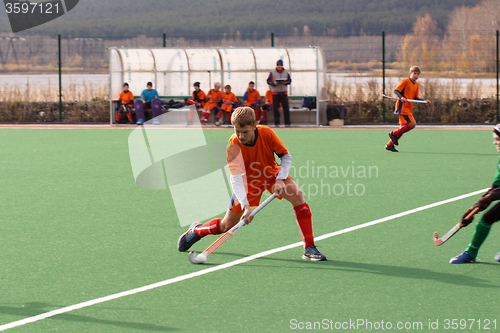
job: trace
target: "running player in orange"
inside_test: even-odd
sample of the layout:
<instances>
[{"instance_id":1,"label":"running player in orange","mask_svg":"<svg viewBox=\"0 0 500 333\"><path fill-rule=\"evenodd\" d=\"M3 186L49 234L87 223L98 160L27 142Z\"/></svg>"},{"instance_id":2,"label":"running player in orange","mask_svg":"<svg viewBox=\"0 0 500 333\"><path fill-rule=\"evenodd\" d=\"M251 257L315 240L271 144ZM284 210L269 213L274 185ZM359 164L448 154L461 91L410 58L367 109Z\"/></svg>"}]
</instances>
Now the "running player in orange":
<instances>
[{"instance_id":1,"label":"running player in orange","mask_svg":"<svg viewBox=\"0 0 500 333\"><path fill-rule=\"evenodd\" d=\"M193 244L209 234L216 235L224 233L243 219L252 220L250 216L252 206L258 206L262 194L265 190L278 194L280 199L284 198L292 204L301 235L304 243L304 252L302 258L315 261L321 261L326 260L326 256L319 252L315 246L312 227L311 211L298 186L289 175L291 164L291 156L283 143L272 129L266 126L256 124L254 110L248 107L240 107L235 110L231 121L235 132L229 140L227 155L230 173L230 180L233 193L225 217L214 219L202 225L197 222L193 223L187 231L178 239L178 251L186 252ZM275 154L281 159L281 166L276 163Z\"/></svg>"},{"instance_id":2,"label":"running player in orange","mask_svg":"<svg viewBox=\"0 0 500 333\"><path fill-rule=\"evenodd\" d=\"M123 91L121 92L120 93L118 101L117 111L117 115L114 123L118 123L121 117L123 111L124 112L125 112L130 123L133 124L132 115L131 116L131 111L133 107L134 99L134 97L132 93L129 89L129 87L128 83L124 83L123 86Z\"/></svg>"},{"instance_id":3,"label":"running player in orange","mask_svg":"<svg viewBox=\"0 0 500 333\"><path fill-rule=\"evenodd\" d=\"M419 85L417 81L421 72L419 67L413 65L410 69L410 77L402 80L395 89L394 92L399 99L396 103L394 114L399 115L399 120L400 128L397 130L389 133L390 140L385 147L386 150L393 152L398 152L395 147L403 134L415 128L416 122L413 116L413 102L407 102L407 99L422 100L419 96ZM431 100L424 100L429 104Z\"/></svg>"},{"instance_id":4,"label":"running player in orange","mask_svg":"<svg viewBox=\"0 0 500 333\"><path fill-rule=\"evenodd\" d=\"M221 85L218 81L214 85L214 89L210 89L206 96L206 102L202 113L202 117L205 117L208 121L210 114L212 110L217 114L220 110L220 106L222 99L222 93L220 90Z\"/></svg>"},{"instance_id":5,"label":"running player in orange","mask_svg":"<svg viewBox=\"0 0 500 333\"><path fill-rule=\"evenodd\" d=\"M216 126L220 126L222 123L222 119L223 111L225 111L226 112L228 121L231 122L231 114L234 106L236 106L238 102L238 100L235 95L231 91L231 86L227 84L224 88L226 92L222 94L222 104L221 109L217 115L217 117Z\"/></svg>"}]
</instances>

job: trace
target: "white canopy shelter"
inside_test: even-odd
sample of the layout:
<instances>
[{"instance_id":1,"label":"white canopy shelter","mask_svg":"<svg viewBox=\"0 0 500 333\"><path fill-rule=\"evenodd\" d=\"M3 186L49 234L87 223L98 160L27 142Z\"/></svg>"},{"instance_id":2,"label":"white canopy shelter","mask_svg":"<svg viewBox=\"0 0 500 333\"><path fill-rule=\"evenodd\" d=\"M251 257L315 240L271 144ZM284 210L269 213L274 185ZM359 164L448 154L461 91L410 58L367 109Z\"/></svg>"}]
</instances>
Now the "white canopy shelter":
<instances>
[{"instance_id":1,"label":"white canopy shelter","mask_svg":"<svg viewBox=\"0 0 500 333\"><path fill-rule=\"evenodd\" d=\"M214 82L220 82L223 87L228 84L232 86L232 92L241 97L245 92L250 81L254 81L257 89L263 96L268 89L267 80L270 71L276 67L277 60L281 59L284 63L284 68L288 70L292 78L288 93L291 98L302 98L306 96L317 98L317 106L316 119L319 126L319 116L326 113L326 63L322 49L317 47L289 48L212 48L208 49L194 48L179 49L175 48L110 48L110 96L111 102L118 99L123 83L127 82L133 94L137 97L146 87L146 83L151 82L162 98L183 98L191 96L194 82L200 82L200 88L206 92L213 87Z\"/></svg>"}]
</instances>

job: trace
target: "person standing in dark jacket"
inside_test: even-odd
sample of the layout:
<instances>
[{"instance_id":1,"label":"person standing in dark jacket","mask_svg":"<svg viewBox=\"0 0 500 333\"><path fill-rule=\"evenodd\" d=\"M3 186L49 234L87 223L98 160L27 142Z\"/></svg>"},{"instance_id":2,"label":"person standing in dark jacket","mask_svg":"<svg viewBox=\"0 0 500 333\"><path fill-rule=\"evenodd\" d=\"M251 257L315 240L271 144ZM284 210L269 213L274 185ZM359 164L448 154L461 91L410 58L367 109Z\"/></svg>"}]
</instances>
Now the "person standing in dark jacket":
<instances>
[{"instance_id":1,"label":"person standing in dark jacket","mask_svg":"<svg viewBox=\"0 0 500 333\"><path fill-rule=\"evenodd\" d=\"M283 62L280 58L277 62L276 69L271 71L267 81L271 88L272 97L274 106L278 106L281 104L283 111L285 119L285 123L286 127L290 127L291 123L287 91L288 91L288 86L291 82L291 77L287 70L283 68ZM279 107L274 107L274 118L275 126L279 128L280 122L280 118Z\"/></svg>"}]
</instances>

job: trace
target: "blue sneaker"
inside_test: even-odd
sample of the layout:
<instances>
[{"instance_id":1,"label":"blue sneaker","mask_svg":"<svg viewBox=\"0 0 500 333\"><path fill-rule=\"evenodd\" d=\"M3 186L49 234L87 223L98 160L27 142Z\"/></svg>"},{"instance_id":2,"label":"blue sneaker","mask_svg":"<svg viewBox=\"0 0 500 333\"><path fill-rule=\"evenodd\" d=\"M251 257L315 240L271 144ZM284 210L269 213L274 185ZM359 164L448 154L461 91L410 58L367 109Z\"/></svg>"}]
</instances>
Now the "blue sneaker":
<instances>
[{"instance_id":1,"label":"blue sneaker","mask_svg":"<svg viewBox=\"0 0 500 333\"><path fill-rule=\"evenodd\" d=\"M449 263L452 264L475 263L476 259L477 258L473 258L467 251L464 251L463 253L459 255L454 257L455 258L450 259Z\"/></svg>"},{"instance_id":2,"label":"blue sneaker","mask_svg":"<svg viewBox=\"0 0 500 333\"><path fill-rule=\"evenodd\" d=\"M138 125L142 125L146 122L141 118L137 120L136 124Z\"/></svg>"},{"instance_id":3,"label":"blue sneaker","mask_svg":"<svg viewBox=\"0 0 500 333\"><path fill-rule=\"evenodd\" d=\"M196 235L195 230L196 227L201 225L200 223L196 222L194 222L184 234L182 234L178 240L178 250L181 252L185 252L194 244L201 239L201 238Z\"/></svg>"},{"instance_id":4,"label":"blue sneaker","mask_svg":"<svg viewBox=\"0 0 500 333\"><path fill-rule=\"evenodd\" d=\"M498 252L494 259L499 262L500 262L500 252Z\"/></svg>"},{"instance_id":5,"label":"blue sneaker","mask_svg":"<svg viewBox=\"0 0 500 333\"><path fill-rule=\"evenodd\" d=\"M155 125L160 125L160 123L159 119L155 119L157 118L153 119L152 124Z\"/></svg>"},{"instance_id":6,"label":"blue sneaker","mask_svg":"<svg viewBox=\"0 0 500 333\"><path fill-rule=\"evenodd\" d=\"M316 247L309 247L304 250L304 255L303 253L302 259L308 259L314 261L323 261L327 260L327 257L318 251Z\"/></svg>"},{"instance_id":7,"label":"blue sneaker","mask_svg":"<svg viewBox=\"0 0 500 333\"><path fill-rule=\"evenodd\" d=\"M275 127L280 127L280 124L275 124Z\"/></svg>"}]
</instances>

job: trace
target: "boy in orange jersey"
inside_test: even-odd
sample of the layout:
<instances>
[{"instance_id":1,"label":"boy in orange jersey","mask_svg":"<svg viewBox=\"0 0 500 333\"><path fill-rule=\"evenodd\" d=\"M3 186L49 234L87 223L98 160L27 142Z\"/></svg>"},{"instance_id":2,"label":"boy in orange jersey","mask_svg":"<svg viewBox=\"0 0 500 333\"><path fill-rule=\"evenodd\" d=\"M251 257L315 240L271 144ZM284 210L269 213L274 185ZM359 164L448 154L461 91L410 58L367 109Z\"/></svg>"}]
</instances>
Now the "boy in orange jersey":
<instances>
[{"instance_id":1,"label":"boy in orange jersey","mask_svg":"<svg viewBox=\"0 0 500 333\"><path fill-rule=\"evenodd\" d=\"M210 114L213 109L216 114L220 111L220 106L222 99L222 93L220 90L221 85L218 81L214 85L214 89L210 89L206 96L206 101L204 109L202 113L202 117L205 117L208 121Z\"/></svg>"},{"instance_id":2,"label":"boy in orange jersey","mask_svg":"<svg viewBox=\"0 0 500 333\"><path fill-rule=\"evenodd\" d=\"M231 121L235 132L228 141L227 156L230 173L230 180L233 193L225 217L214 219L202 225L197 222L193 223L188 230L178 239L178 250L182 252L186 251L195 243L209 234L216 235L224 233L244 218L249 224L252 219L250 215L252 206L258 206L262 194L265 190L278 194L280 199L284 198L292 204L301 235L304 243L304 252L302 258L315 261L321 261L326 260L326 256L320 253L315 246L312 227L311 211L298 186L289 175L291 164L291 156L283 143L272 129L266 126L256 124L254 110L248 107L240 107L235 110ZM275 153L281 160L281 165L276 164Z\"/></svg>"},{"instance_id":3,"label":"boy in orange jersey","mask_svg":"<svg viewBox=\"0 0 500 333\"><path fill-rule=\"evenodd\" d=\"M258 122L260 118L260 109L261 99L262 99L259 92L255 89L255 84L252 80L251 82L250 80L249 85L247 90L243 96L243 101L246 101L245 106L251 107L255 111L257 119Z\"/></svg>"},{"instance_id":4,"label":"boy in orange jersey","mask_svg":"<svg viewBox=\"0 0 500 333\"><path fill-rule=\"evenodd\" d=\"M269 90L267 91L265 96L264 99L265 101L263 106L262 107L262 114L259 109L256 112L256 118L259 123L263 125L267 125L267 112L272 111L273 109L273 101L271 89L271 86L269 86Z\"/></svg>"},{"instance_id":5,"label":"boy in orange jersey","mask_svg":"<svg viewBox=\"0 0 500 333\"><path fill-rule=\"evenodd\" d=\"M133 124L131 112L132 107L133 109L134 97L131 91L129 91L129 87L128 83L124 83L123 86L123 91L121 92L120 93L118 101L117 110L117 115L114 123L118 123L122 115L122 112L126 112L129 122Z\"/></svg>"},{"instance_id":6,"label":"boy in orange jersey","mask_svg":"<svg viewBox=\"0 0 500 333\"><path fill-rule=\"evenodd\" d=\"M192 102L194 102L195 107L197 111L201 109L204 110L206 96L204 92L200 89L200 82L196 82L193 84L194 90L192 93ZM205 125L207 121L207 117L204 116L202 110L202 116L200 120L201 123ZM191 110L190 112L190 121L191 123L193 119L193 115Z\"/></svg>"},{"instance_id":7,"label":"boy in orange jersey","mask_svg":"<svg viewBox=\"0 0 500 333\"><path fill-rule=\"evenodd\" d=\"M398 152L395 147L403 134L415 128L416 122L413 116L413 102L407 102L407 99L422 100L419 96L419 85L417 81L421 72L419 67L413 65L410 69L410 77L402 80L398 85L394 91L395 95L400 99L396 103L394 114L398 114L400 127L398 130L389 133L390 140L385 147L386 150L393 152ZM429 104L431 100L424 100Z\"/></svg>"},{"instance_id":8,"label":"boy in orange jersey","mask_svg":"<svg viewBox=\"0 0 500 333\"><path fill-rule=\"evenodd\" d=\"M227 84L224 88L226 92L222 94L222 104L221 109L217 115L217 117L216 126L220 126L222 124L222 120L223 111L225 111L226 112L228 121L231 122L231 114L234 106L236 106L238 102L238 100L235 95L231 91L231 86Z\"/></svg>"}]
</instances>

